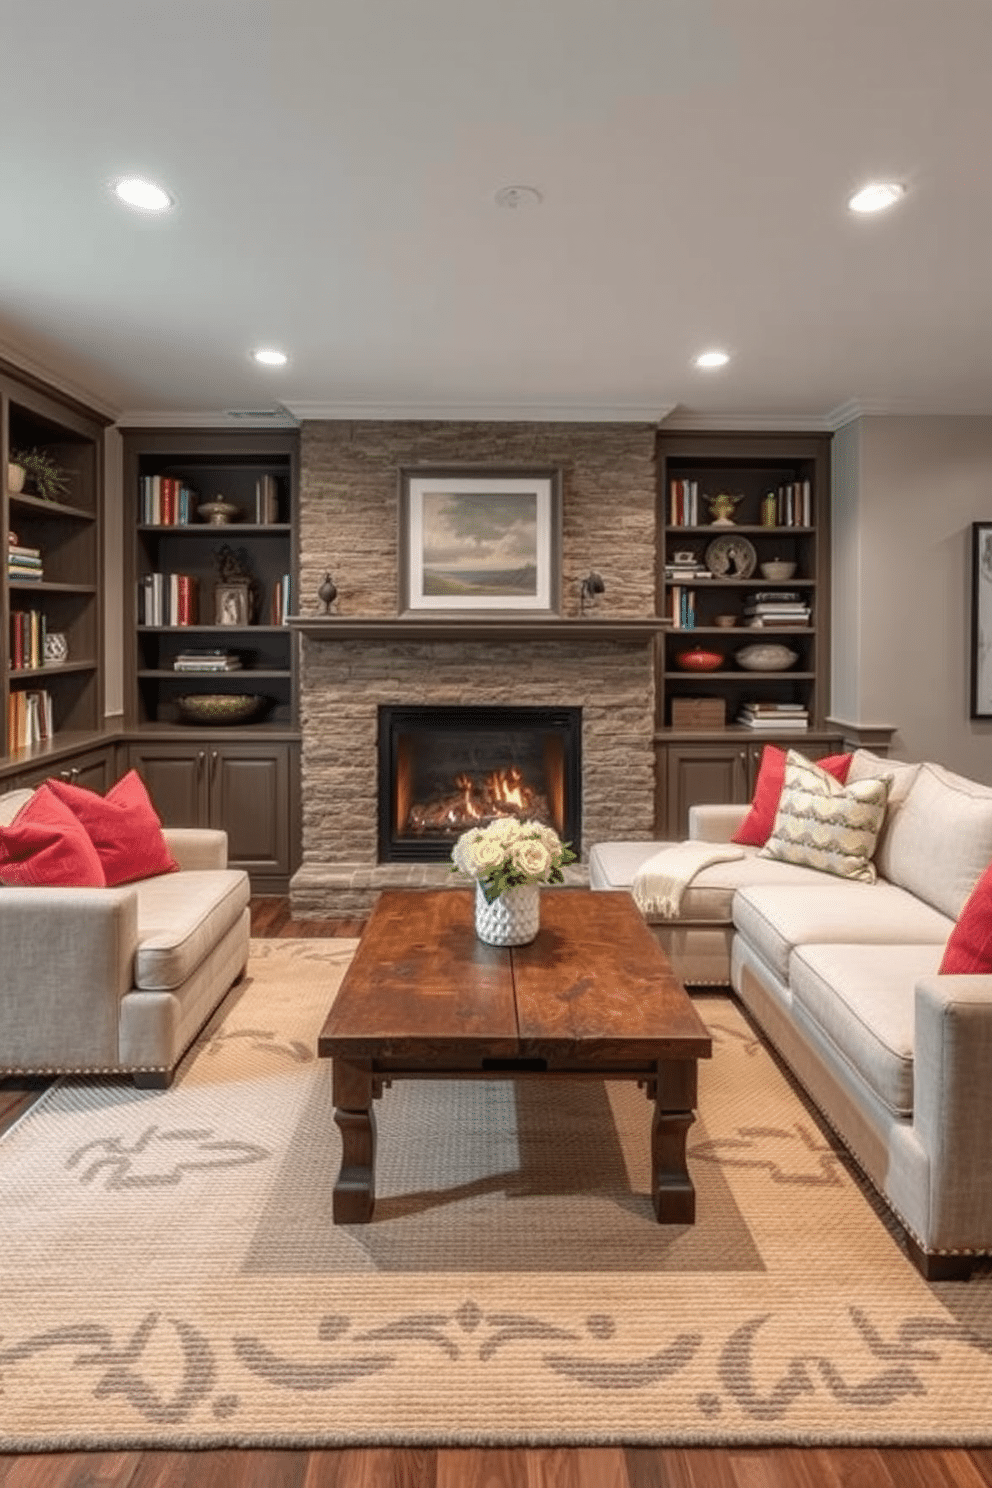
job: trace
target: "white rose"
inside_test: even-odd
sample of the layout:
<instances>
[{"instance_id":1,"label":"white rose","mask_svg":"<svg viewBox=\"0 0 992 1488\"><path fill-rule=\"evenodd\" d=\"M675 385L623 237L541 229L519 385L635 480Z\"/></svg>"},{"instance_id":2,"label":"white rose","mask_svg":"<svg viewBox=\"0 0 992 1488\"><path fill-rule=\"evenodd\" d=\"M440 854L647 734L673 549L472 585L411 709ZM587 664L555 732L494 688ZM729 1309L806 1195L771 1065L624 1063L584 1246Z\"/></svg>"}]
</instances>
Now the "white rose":
<instances>
[{"instance_id":1,"label":"white rose","mask_svg":"<svg viewBox=\"0 0 992 1488\"><path fill-rule=\"evenodd\" d=\"M452 850L451 857L454 864L461 872L472 875L474 871L472 865L470 853L471 846L482 834L482 829L476 827L468 830L459 837Z\"/></svg>"},{"instance_id":2,"label":"white rose","mask_svg":"<svg viewBox=\"0 0 992 1488\"><path fill-rule=\"evenodd\" d=\"M556 831L548 825L538 822L529 824L538 835L540 839L551 854L555 854L561 850L561 841Z\"/></svg>"},{"instance_id":3,"label":"white rose","mask_svg":"<svg viewBox=\"0 0 992 1488\"><path fill-rule=\"evenodd\" d=\"M477 876L484 876L491 870L498 867L503 863L505 852L503 844L482 832L468 849L468 860L472 865L470 872Z\"/></svg>"},{"instance_id":4,"label":"white rose","mask_svg":"<svg viewBox=\"0 0 992 1488\"><path fill-rule=\"evenodd\" d=\"M543 879L551 867L551 855L544 843L536 838L523 838L512 845L511 854L514 864L519 871L530 878Z\"/></svg>"},{"instance_id":5,"label":"white rose","mask_svg":"<svg viewBox=\"0 0 992 1488\"><path fill-rule=\"evenodd\" d=\"M505 845L518 840L522 834L523 829L519 821L513 817L500 817L493 821L487 829L489 835Z\"/></svg>"}]
</instances>

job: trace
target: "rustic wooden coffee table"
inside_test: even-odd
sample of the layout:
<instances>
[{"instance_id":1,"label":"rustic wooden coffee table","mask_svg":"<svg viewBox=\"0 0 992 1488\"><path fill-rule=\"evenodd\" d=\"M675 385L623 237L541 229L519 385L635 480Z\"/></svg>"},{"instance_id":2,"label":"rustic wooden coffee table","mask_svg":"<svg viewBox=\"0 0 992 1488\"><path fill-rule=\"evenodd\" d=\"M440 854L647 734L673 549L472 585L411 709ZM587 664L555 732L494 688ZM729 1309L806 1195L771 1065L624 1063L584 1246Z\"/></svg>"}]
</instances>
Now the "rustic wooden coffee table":
<instances>
[{"instance_id":1,"label":"rustic wooden coffee table","mask_svg":"<svg viewBox=\"0 0 992 1488\"><path fill-rule=\"evenodd\" d=\"M686 1166L686 1140L697 1099L697 1059L711 1056L711 1037L628 894L561 889L542 892L540 932L532 944L507 950L490 947L475 937L472 892L456 889L435 891L397 890L382 893L318 1039L318 1056L333 1058L334 1117L343 1138L342 1164L332 1200L334 1223L369 1222L374 1209L376 1132L373 1101L393 1079L471 1079L561 1077L639 1081L654 1104L651 1137L652 1200L658 1222L689 1225L695 1218L695 1192Z\"/></svg>"}]
</instances>

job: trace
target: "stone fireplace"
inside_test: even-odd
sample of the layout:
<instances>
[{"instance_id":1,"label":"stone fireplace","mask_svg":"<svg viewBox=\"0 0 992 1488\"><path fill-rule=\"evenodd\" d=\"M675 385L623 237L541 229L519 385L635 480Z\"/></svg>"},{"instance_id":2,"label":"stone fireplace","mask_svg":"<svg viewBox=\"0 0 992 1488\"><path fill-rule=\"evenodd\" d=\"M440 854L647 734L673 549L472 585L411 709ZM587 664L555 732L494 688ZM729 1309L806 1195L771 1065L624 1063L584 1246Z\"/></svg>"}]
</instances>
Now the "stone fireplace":
<instances>
[{"instance_id":1,"label":"stone fireplace","mask_svg":"<svg viewBox=\"0 0 992 1488\"><path fill-rule=\"evenodd\" d=\"M452 883L448 862L420 854L384 862L380 831L380 735L385 709L573 710L581 719L576 746L578 818L566 826L583 858L596 840L651 837L654 818L654 427L647 424L513 424L314 421L302 425L300 595L303 861L291 884L292 910L301 917L365 915L383 886ZM562 618L496 634L453 618L427 629L398 615L398 470L416 465L557 466L562 470ZM580 579L595 567L607 585L593 617L579 618ZM316 589L329 569L339 590L338 615L322 621ZM581 883L584 863L567 871Z\"/></svg>"},{"instance_id":2,"label":"stone fireplace","mask_svg":"<svg viewBox=\"0 0 992 1488\"><path fill-rule=\"evenodd\" d=\"M516 707L440 707L428 704L411 707L381 706L378 711L378 784L379 862L447 862L458 835L473 827L484 827L500 817L539 821L553 828L565 842L580 841L581 812L581 708Z\"/></svg>"}]
</instances>

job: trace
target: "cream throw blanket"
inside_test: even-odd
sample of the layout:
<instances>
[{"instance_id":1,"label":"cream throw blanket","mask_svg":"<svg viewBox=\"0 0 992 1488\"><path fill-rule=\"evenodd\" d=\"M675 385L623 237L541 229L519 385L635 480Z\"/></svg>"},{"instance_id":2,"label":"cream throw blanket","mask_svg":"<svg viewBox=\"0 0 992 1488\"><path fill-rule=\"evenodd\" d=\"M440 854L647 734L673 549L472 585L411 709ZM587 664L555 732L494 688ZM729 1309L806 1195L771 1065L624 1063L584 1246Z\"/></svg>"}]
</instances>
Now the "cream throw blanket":
<instances>
[{"instance_id":1,"label":"cream throw blanket","mask_svg":"<svg viewBox=\"0 0 992 1488\"><path fill-rule=\"evenodd\" d=\"M727 844L688 841L663 848L647 860L635 874L632 884L632 895L642 913L671 918L677 916L685 889L698 872L712 864L745 857L743 849Z\"/></svg>"}]
</instances>

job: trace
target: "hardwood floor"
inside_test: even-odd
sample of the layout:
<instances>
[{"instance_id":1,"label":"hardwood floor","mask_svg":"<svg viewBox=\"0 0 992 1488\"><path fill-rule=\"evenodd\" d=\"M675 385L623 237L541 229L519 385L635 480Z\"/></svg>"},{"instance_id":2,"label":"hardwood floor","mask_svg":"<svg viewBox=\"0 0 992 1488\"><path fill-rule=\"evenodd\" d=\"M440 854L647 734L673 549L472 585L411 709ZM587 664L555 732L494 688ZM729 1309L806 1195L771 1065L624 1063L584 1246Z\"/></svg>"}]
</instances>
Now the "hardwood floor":
<instances>
[{"instance_id":1,"label":"hardwood floor","mask_svg":"<svg viewBox=\"0 0 992 1488\"><path fill-rule=\"evenodd\" d=\"M986 1448L953 1450L848 1448L658 1449L626 1448L417 1449L365 1448L348 1450L52 1453L21 1456L0 1454L0 1488L216 1488L992 1488L992 1443ZM293 921L286 899L259 898L252 901L252 935L268 938L358 936L363 921ZM0 1132L27 1107L43 1081L0 1081Z\"/></svg>"}]
</instances>

